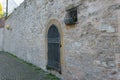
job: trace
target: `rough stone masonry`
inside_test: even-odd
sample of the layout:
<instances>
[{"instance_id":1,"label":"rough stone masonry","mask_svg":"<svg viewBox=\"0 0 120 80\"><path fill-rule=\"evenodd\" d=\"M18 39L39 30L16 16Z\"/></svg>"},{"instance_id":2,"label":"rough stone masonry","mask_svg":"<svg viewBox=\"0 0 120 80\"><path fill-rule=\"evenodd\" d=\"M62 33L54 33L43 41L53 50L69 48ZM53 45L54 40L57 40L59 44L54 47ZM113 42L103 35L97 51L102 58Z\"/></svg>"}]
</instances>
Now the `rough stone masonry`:
<instances>
[{"instance_id":1,"label":"rough stone masonry","mask_svg":"<svg viewBox=\"0 0 120 80\"><path fill-rule=\"evenodd\" d=\"M120 80L120 0L25 0L9 17L6 21L6 25L9 25L9 30L8 28L4 28L4 42L3 47L4 51L12 53L20 58L32 63L36 65L45 70L57 75L59 77L64 80ZM60 52L61 69L62 74L57 73L59 72L48 70L46 69L47 61L47 56L48 48L46 38L49 27L53 24L57 25L57 27L60 33L61 41L62 47L61 45ZM67 25L63 22L67 12L66 9L72 6L77 6L77 14L78 22L74 25Z\"/></svg>"}]
</instances>

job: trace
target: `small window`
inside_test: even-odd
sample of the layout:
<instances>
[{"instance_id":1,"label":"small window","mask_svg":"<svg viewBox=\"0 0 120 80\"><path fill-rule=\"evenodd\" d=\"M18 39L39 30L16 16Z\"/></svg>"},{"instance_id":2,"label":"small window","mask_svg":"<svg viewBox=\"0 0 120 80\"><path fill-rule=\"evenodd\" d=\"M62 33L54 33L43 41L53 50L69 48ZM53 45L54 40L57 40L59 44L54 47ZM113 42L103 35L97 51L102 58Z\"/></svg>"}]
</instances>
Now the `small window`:
<instances>
[{"instance_id":1,"label":"small window","mask_svg":"<svg viewBox=\"0 0 120 80\"><path fill-rule=\"evenodd\" d=\"M65 24L68 25L76 24L78 20L77 15L77 7L67 10L67 13L64 20Z\"/></svg>"}]
</instances>

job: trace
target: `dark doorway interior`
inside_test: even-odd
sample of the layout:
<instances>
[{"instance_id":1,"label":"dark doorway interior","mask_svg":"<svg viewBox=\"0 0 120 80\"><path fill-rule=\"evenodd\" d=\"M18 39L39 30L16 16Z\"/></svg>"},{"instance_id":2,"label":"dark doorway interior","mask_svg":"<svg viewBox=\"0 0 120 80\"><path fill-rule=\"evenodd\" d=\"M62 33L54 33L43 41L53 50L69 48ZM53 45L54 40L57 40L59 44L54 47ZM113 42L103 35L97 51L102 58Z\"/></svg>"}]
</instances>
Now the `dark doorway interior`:
<instances>
[{"instance_id":1,"label":"dark doorway interior","mask_svg":"<svg viewBox=\"0 0 120 80\"><path fill-rule=\"evenodd\" d=\"M56 26L55 25L51 25L51 26L48 31L47 38L47 40L48 44L47 42L48 46L48 51L47 58L48 58L47 65L47 69L50 69L58 71L60 73L61 73L61 69L60 58L60 45L61 47L60 42L61 42L60 39L60 35L58 30Z\"/></svg>"}]
</instances>

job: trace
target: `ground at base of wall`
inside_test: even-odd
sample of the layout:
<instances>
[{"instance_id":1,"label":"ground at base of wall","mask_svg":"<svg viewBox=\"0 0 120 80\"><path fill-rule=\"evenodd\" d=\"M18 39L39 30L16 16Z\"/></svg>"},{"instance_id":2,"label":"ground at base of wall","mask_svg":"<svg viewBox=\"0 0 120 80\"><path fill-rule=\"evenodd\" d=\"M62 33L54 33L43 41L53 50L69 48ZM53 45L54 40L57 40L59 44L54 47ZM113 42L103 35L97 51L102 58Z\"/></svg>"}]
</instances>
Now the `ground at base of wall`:
<instances>
[{"instance_id":1,"label":"ground at base of wall","mask_svg":"<svg viewBox=\"0 0 120 80\"><path fill-rule=\"evenodd\" d=\"M46 72L35 66L30 63L24 62L26 61L21 60L15 56L9 53L0 51L0 80L60 80L60 79L51 74Z\"/></svg>"}]
</instances>

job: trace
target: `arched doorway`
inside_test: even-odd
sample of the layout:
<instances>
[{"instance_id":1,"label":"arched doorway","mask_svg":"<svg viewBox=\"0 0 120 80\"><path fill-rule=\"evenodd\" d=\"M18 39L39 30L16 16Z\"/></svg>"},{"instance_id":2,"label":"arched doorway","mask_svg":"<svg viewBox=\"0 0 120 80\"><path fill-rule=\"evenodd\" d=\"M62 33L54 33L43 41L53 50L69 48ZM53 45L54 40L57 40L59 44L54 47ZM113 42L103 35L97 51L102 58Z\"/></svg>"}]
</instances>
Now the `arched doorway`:
<instances>
[{"instance_id":1,"label":"arched doorway","mask_svg":"<svg viewBox=\"0 0 120 80\"><path fill-rule=\"evenodd\" d=\"M48 30L47 37L47 46L48 44L47 48L48 46L47 59L47 69L50 69L58 71L60 74L61 72L61 67L60 58L60 54L61 40L60 42L61 38L60 40L60 34L57 27L53 24L52 24Z\"/></svg>"}]
</instances>

